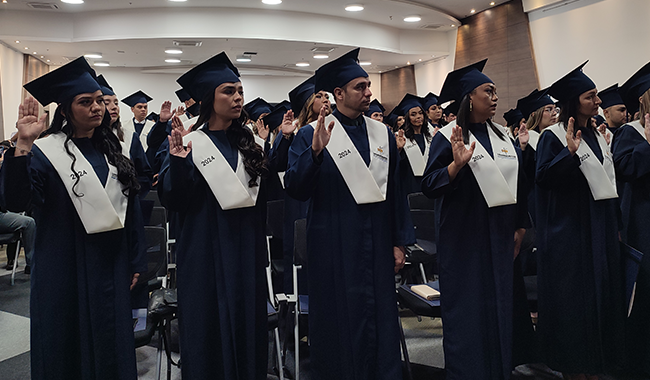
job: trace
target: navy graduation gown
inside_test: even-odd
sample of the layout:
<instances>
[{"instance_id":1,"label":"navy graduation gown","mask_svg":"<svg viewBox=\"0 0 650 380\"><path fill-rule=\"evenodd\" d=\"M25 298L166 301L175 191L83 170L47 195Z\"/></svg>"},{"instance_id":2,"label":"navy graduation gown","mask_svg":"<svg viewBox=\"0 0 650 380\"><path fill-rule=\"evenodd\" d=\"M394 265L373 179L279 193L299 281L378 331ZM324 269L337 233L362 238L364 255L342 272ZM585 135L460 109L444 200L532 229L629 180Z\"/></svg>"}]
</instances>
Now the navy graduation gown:
<instances>
[{"instance_id":1,"label":"navy graduation gown","mask_svg":"<svg viewBox=\"0 0 650 380\"><path fill-rule=\"evenodd\" d=\"M438 132L433 138L427 166L422 181L422 191L427 196L440 199L436 212L439 225L438 259L440 268L441 306L444 329L443 342L447 380L466 379L508 379L511 373L513 334L513 276L514 234L517 229L528 227L524 165L521 151L516 149L519 161L517 204L488 208L478 184L469 166L465 165L459 172L454 180L450 181L447 166L454 161L450 141ZM471 124L470 129L489 154L493 155L486 124Z\"/></svg>"},{"instance_id":2,"label":"navy graduation gown","mask_svg":"<svg viewBox=\"0 0 650 380\"><path fill-rule=\"evenodd\" d=\"M183 378L195 380L208 379L266 379L267 353L267 343L266 280L264 270L266 262L265 209L264 188L260 192L256 206L223 211L199 170L195 167L190 153L185 159L167 154L160 174L158 191L164 206L178 213L181 220L176 242L180 340ZM210 131L206 130L207 134L226 159L232 168L236 167L238 158L236 148L230 144L224 131Z\"/></svg>"},{"instance_id":3,"label":"navy graduation gown","mask_svg":"<svg viewBox=\"0 0 650 380\"><path fill-rule=\"evenodd\" d=\"M283 284L285 293L292 289L293 285L293 271L291 270L293 262L294 234L295 221L307 217L309 205L309 200L303 201L296 200L283 191L284 207L283 236L283 257L284 263ZM278 172L286 171L288 166L288 156L289 148L295 136L292 134L289 139L282 137L276 138L269 152L269 166L272 177ZM308 294L308 270L307 265L302 267L299 277L299 294Z\"/></svg>"},{"instance_id":4,"label":"navy graduation gown","mask_svg":"<svg viewBox=\"0 0 650 380\"><path fill-rule=\"evenodd\" d=\"M147 272L143 225L136 194L129 197L125 229L87 235L58 173L46 157L34 144L33 156L13 157L12 151L5 158L0 177L2 199L8 209L18 212L33 207L33 216L38 226L32 263L30 306L31 324L31 375L33 379L106 379L135 380L137 376L129 287L133 273ZM104 185L108 174L108 169L104 156L94 149L89 139L73 139Z\"/></svg>"},{"instance_id":5,"label":"navy graduation gown","mask_svg":"<svg viewBox=\"0 0 650 380\"><path fill-rule=\"evenodd\" d=\"M619 188L623 225L621 236L624 242L644 253L643 261L638 275L634 306L627 322L628 362L632 369L650 375L650 327L647 323L650 319L650 232L647 227L650 220L650 145L631 125L624 125L616 130L612 143L612 150L618 183L622 184Z\"/></svg>"},{"instance_id":6,"label":"navy graduation gown","mask_svg":"<svg viewBox=\"0 0 650 380\"><path fill-rule=\"evenodd\" d=\"M406 194L421 192L421 186L422 176L415 176L407 155L405 149L400 150L400 180L403 191ZM422 134L414 134L413 139L417 144L422 154L424 154L426 146L425 145L425 141L426 137Z\"/></svg>"},{"instance_id":7,"label":"navy graduation gown","mask_svg":"<svg viewBox=\"0 0 650 380\"><path fill-rule=\"evenodd\" d=\"M537 148L537 164L536 175L537 191L538 301L539 317L538 330L543 358L552 369L566 373L578 373L597 374L607 372L623 361L624 311L623 298L622 267L618 239L618 199L594 200L585 177L580 170L580 158L576 155L572 156L552 131L541 134ZM581 128L583 143L587 143L601 163L603 159L594 131Z\"/></svg>"},{"instance_id":8,"label":"navy graduation gown","mask_svg":"<svg viewBox=\"0 0 650 380\"><path fill-rule=\"evenodd\" d=\"M305 126L299 130L289 150L288 167L285 177L286 189L290 196L303 201L311 198L307 221L310 311L309 316L311 379L401 379L401 369L398 320L394 282L394 264L393 247L415 243L415 238L405 197L399 188L398 155L394 138L389 135L390 155L387 201L358 206L326 148L317 158L312 153L313 126ZM353 121L335 110L334 114L343 126L367 165L371 161L365 121L361 116Z\"/></svg>"},{"instance_id":9,"label":"navy graduation gown","mask_svg":"<svg viewBox=\"0 0 650 380\"><path fill-rule=\"evenodd\" d=\"M138 180L141 186L140 193L140 197L144 198L151 189L151 185L153 177L153 174L146 155L141 143L136 133L134 133L129 151L130 158L134 165Z\"/></svg>"}]
</instances>

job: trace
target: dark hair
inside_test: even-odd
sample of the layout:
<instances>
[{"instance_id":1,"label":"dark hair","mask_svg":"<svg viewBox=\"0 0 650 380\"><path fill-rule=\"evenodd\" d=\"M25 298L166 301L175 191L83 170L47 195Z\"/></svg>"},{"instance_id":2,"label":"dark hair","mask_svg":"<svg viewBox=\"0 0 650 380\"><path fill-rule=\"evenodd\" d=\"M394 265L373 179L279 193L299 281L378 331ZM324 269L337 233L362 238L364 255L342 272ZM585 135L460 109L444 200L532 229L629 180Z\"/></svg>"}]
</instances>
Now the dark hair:
<instances>
[{"instance_id":1,"label":"dark hair","mask_svg":"<svg viewBox=\"0 0 650 380\"><path fill-rule=\"evenodd\" d=\"M404 136L408 139L412 140L414 138L415 132L410 120L410 108L404 117L405 121L404 125L401 127L404 131ZM426 138L427 142L431 142L432 136L429 130L428 125L428 118L426 117L426 113L422 107L417 107L422 111L423 115L423 123L421 127L421 134Z\"/></svg>"},{"instance_id":2,"label":"dark hair","mask_svg":"<svg viewBox=\"0 0 650 380\"><path fill-rule=\"evenodd\" d=\"M266 158L262 149L255 141L252 131L244 125L248 117L245 112L242 112L240 117L232 121L232 124L226 129L226 135L230 144L236 147L238 151L242 153L244 166L246 171L251 177L249 183L249 187L257 186L256 180L260 177L267 177L269 172L266 162ZM200 127L208 122L213 111L214 95L214 91L212 91L202 101L199 115L197 121L192 128L194 132Z\"/></svg>"},{"instance_id":3,"label":"dark hair","mask_svg":"<svg viewBox=\"0 0 650 380\"><path fill-rule=\"evenodd\" d=\"M579 95L575 97L565 101L560 101L560 114L558 117L558 122L562 122L565 130L567 129L568 123L570 118L573 117L576 122L575 128L586 126L577 126L577 119L578 111L580 104L580 100Z\"/></svg>"},{"instance_id":4,"label":"dark hair","mask_svg":"<svg viewBox=\"0 0 650 380\"><path fill-rule=\"evenodd\" d=\"M125 186L124 193L127 196L129 191L138 192L140 187L134 166L130 159L123 155L121 143L111 129L110 124L110 116L106 111L100 126L94 129L93 135L91 141L94 147L108 158L108 162L117 168L119 182ZM71 109L72 101L60 104L57 108L51 125L42 135L48 135L60 132L65 133L66 137L64 145L66 152L72 159L71 169L76 179L73 188L73 193L78 197L84 196L84 194L78 194L75 189L80 180L80 177L75 169L76 157L68 148L68 143L74 134L75 128Z\"/></svg>"},{"instance_id":5,"label":"dark hair","mask_svg":"<svg viewBox=\"0 0 650 380\"><path fill-rule=\"evenodd\" d=\"M122 127L120 117L118 116L117 120L113 123L111 125L111 130L115 130L115 132L118 138L118 140L124 142L124 131Z\"/></svg>"},{"instance_id":6,"label":"dark hair","mask_svg":"<svg viewBox=\"0 0 650 380\"><path fill-rule=\"evenodd\" d=\"M468 93L462 100L460 104L458 112L456 121L458 126L462 127L462 132L464 143L467 144L469 143L469 131L467 127L470 123L469 121L471 112L470 109L470 98ZM491 119L488 119L486 122L489 127L496 133L499 138L505 141L506 140L505 136L501 130L495 126Z\"/></svg>"}]
</instances>

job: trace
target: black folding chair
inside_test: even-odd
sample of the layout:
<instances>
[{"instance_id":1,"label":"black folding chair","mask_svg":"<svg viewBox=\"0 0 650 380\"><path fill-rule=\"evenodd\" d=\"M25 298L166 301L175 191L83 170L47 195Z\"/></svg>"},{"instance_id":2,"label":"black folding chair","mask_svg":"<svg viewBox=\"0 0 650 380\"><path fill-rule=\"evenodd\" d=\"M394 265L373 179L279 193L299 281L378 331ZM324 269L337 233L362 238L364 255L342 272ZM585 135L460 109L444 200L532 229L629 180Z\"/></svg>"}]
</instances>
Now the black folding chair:
<instances>
[{"instance_id":1,"label":"black folding chair","mask_svg":"<svg viewBox=\"0 0 650 380\"><path fill-rule=\"evenodd\" d=\"M267 243L267 264L266 268L268 295L267 305L268 323L268 330L273 331L274 337L274 350L277 356L277 366L276 370L281 380L284 380L282 350L280 343L279 326L279 301L275 293L273 285L273 270L277 274L281 274L284 269L282 264L282 260L272 260L272 245L273 239L282 239L283 228L284 200L275 200L267 202L267 218L266 227L267 231L266 235ZM281 297L283 300L287 297Z\"/></svg>"},{"instance_id":2,"label":"black folding chair","mask_svg":"<svg viewBox=\"0 0 650 380\"><path fill-rule=\"evenodd\" d=\"M419 191L418 193L408 194L408 201L410 210L434 210L435 204L434 199L429 198Z\"/></svg>"},{"instance_id":3,"label":"black folding chair","mask_svg":"<svg viewBox=\"0 0 650 380\"><path fill-rule=\"evenodd\" d=\"M410 211L411 216L415 230L416 244L406 247L406 263L419 267L422 283L426 283L428 280L425 271L425 265L434 267L434 276L437 275L437 233L435 221L435 213L433 210L419 209L415 209Z\"/></svg>"},{"instance_id":4,"label":"black folding chair","mask_svg":"<svg viewBox=\"0 0 650 380\"><path fill-rule=\"evenodd\" d=\"M10 282L12 286L15 284L15 275L17 266L18 258L20 252L21 242L21 231L16 231L18 232L0 234L0 245L7 245L7 250L9 249L9 245L14 244L16 245L16 249L14 254L14 258L11 277L11 281Z\"/></svg>"},{"instance_id":5,"label":"black folding chair","mask_svg":"<svg viewBox=\"0 0 650 380\"><path fill-rule=\"evenodd\" d=\"M299 272L307 262L307 241L306 237L307 219L300 219L295 221L294 236L294 253L292 270L293 272L293 285L292 294L286 294L290 303L293 303L294 309L294 327L295 371L295 380L299 380L299 367L300 355L299 351L300 333L300 319L306 322L309 312L309 300L308 295L300 295L298 287L298 276ZM287 345L285 342L285 352Z\"/></svg>"}]
</instances>

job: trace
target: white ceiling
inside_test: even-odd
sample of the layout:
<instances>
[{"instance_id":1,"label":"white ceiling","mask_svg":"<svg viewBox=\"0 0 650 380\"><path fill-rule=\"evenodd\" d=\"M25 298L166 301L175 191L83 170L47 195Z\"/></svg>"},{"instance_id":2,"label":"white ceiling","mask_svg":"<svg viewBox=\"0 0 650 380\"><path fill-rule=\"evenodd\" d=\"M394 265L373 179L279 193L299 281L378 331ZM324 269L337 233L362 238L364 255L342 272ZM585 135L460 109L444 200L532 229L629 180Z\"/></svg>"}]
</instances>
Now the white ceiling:
<instances>
[{"instance_id":1,"label":"white ceiling","mask_svg":"<svg viewBox=\"0 0 650 380\"><path fill-rule=\"evenodd\" d=\"M488 0L360 0L283 0L282 4L274 6L264 4L259 0L190 0L181 3L164 0L86 0L82 5L72 5L52 0L39 0L37 2L55 4L58 10L34 10L27 5L29 0L7 0L6 4L0 3L0 23L4 15L27 15L48 16L50 20L69 18L114 17L119 20L120 15L139 14L143 23L156 23L155 19L147 20L144 9L148 8L177 18L180 26L192 21L184 16L185 12L201 11L200 7L212 12L221 8L249 10L270 19L284 13L299 17L302 12L306 18L314 16L349 24L358 20L372 30L379 28L393 32L398 40L420 35L425 37L435 32L445 33L456 30L458 19L470 15L470 9L482 10L490 7ZM171 47L174 38L159 38L141 33L113 38L108 32L105 37L95 37L90 40L58 42L47 36L32 36L27 30L23 35L2 29L0 25L0 41L21 52L32 54L50 64L59 65L88 52L102 52L104 61L109 61L113 67L140 67L146 72L181 72L223 50L233 59L245 51L258 52L251 63L235 63L247 75L309 75L319 66L361 44L355 44L355 35L340 43L319 43L313 38L304 37L301 28L290 29L292 25L277 25L287 34L287 27L292 40L260 36L256 38L242 38L238 30L233 30L231 38L191 38L203 41L201 47L183 48L182 64L170 64L163 61L170 56L164 53L165 48ZM362 48L360 59L372 62L371 66L364 67L370 72L381 72L411 64L439 58L454 53L433 43L420 49L402 49ZM318 46L334 48L328 60L315 60L310 49ZM365 8L363 12L348 12L343 9L350 3L362 3ZM414 14L420 15L423 19L417 23L405 23L403 17ZM254 27L243 17L237 21L243 30ZM312 66L305 68L295 67L297 61L309 61Z\"/></svg>"}]
</instances>

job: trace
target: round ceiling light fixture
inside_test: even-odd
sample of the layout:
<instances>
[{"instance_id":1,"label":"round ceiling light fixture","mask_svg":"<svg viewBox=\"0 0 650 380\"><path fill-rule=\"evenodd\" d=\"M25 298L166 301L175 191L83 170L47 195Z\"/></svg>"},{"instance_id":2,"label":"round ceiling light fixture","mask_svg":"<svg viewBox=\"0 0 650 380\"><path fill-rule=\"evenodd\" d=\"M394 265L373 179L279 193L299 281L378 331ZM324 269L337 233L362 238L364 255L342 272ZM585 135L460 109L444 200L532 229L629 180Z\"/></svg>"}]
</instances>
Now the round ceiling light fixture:
<instances>
[{"instance_id":1,"label":"round ceiling light fixture","mask_svg":"<svg viewBox=\"0 0 650 380\"><path fill-rule=\"evenodd\" d=\"M308 62L297 62L295 65L298 67L309 67L310 65L310 63Z\"/></svg>"},{"instance_id":2,"label":"round ceiling light fixture","mask_svg":"<svg viewBox=\"0 0 650 380\"><path fill-rule=\"evenodd\" d=\"M174 54L176 55L181 54L183 53L182 49L176 48L167 48L165 51L165 53L170 54Z\"/></svg>"},{"instance_id":3,"label":"round ceiling light fixture","mask_svg":"<svg viewBox=\"0 0 650 380\"><path fill-rule=\"evenodd\" d=\"M421 21L421 17L418 15L411 15L404 18L405 23L406 22L417 22Z\"/></svg>"},{"instance_id":4,"label":"round ceiling light fixture","mask_svg":"<svg viewBox=\"0 0 650 380\"><path fill-rule=\"evenodd\" d=\"M361 4L351 4L345 7L345 9L346 11L351 12L357 12L362 11L364 10L364 6Z\"/></svg>"}]
</instances>

